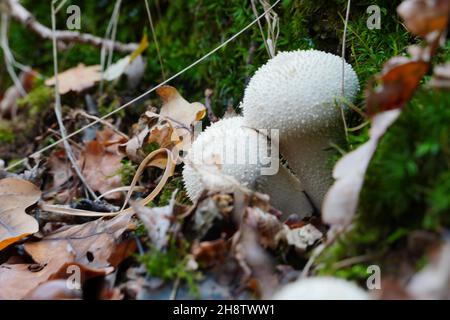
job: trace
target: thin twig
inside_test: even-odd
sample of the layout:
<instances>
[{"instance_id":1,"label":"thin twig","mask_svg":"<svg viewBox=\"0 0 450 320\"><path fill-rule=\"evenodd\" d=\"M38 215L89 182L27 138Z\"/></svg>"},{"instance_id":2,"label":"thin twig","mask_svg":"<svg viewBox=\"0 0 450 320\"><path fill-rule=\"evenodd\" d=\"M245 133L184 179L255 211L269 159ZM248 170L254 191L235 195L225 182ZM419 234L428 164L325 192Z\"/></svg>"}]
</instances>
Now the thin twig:
<instances>
[{"instance_id":1,"label":"thin twig","mask_svg":"<svg viewBox=\"0 0 450 320\"><path fill-rule=\"evenodd\" d=\"M92 45L96 47L100 47L106 43L109 47L111 44L115 51L128 53L136 50L140 46L136 43L131 43L125 44L117 42L113 43L114 42L89 34L81 33L73 31L66 31L56 30L52 34L52 30L38 22L32 14L16 0L5 0L9 10L8 14L14 19L19 22L42 38L50 40L55 36L59 44L60 43L71 43L75 42L79 43Z\"/></svg>"},{"instance_id":2,"label":"thin twig","mask_svg":"<svg viewBox=\"0 0 450 320\"><path fill-rule=\"evenodd\" d=\"M279 31L279 20L278 16L274 10L273 9L273 8L269 10L268 9L269 8L270 8L270 3L266 0L259 0L259 1L262 5L265 11L266 10L268 10L266 14L265 16L267 23L267 29L268 37L267 35L268 41L268 46L272 57L276 55L277 39L278 41Z\"/></svg>"},{"instance_id":3,"label":"thin twig","mask_svg":"<svg viewBox=\"0 0 450 320\"><path fill-rule=\"evenodd\" d=\"M176 300L177 295L180 283L180 277L177 277L175 280L173 288L169 299L172 300Z\"/></svg>"},{"instance_id":4,"label":"thin twig","mask_svg":"<svg viewBox=\"0 0 450 320\"><path fill-rule=\"evenodd\" d=\"M8 32L9 18L6 13L1 13L1 47L3 51L7 71L11 78L15 86L22 97L26 95L26 92L22 84L14 70L13 66L15 62L14 58L9 47L8 38Z\"/></svg>"},{"instance_id":5,"label":"thin twig","mask_svg":"<svg viewBox=\"0 0 450 320\"><path fill-rule=\"evenodd\" d=\"M88 119L97 121L105 126L106 126L122 137L128 140L130 139L129 136L117 129L114 125L107 121L96 116L88 114L88 113L83 110L79 110L81 109L74 111L73 116L76 117L80 115Z\"/></svg>"},{"instance_id":6,"label":"thin twig","mask_svg":"<svg viewBox=\"0 0 450 320\"><path fill-rule=\"evenodd\" d=\"M172 76L154 87L148 90L105 115L99 118L103 120L108 118L126 108L145 97L149 94L155 91L199 64L204 61L240 36L242 34L251 28L259 19L263 18L268 11L266 11L248 24L238 32L201 57ZM6 170L10 170L22 164L27 162L29 157L35 157L56 146L64 140L72 137L95 125L101 121L96 120L69 134L65 139L63 138L35 152L27 157L15 162L7 167ZM278 4L282 0L278 0L268 9L270 10Z\"/></svg>"},{"instance_id":7,"label":"thin twig","mask_svg":"<svg viewBox=\"0 0 450 320\"><path fill-rule=\"evenodd\" d=\"M61 104L61 100L59 92L58 62L57 45L57 39L54 32L53 34L53 58L54 66L55 88L55 104L54 108L61 135L61 139L64 143L64 147L68 158L71 163L74 170L82 183L85 187L87 191L94 199L98 199L94 191L90 187L84 177L82 173L80 168L77 163L70 145L68 139L62 116ZM52 31L55 32L56 28L56 21L55 0L53 0L51 6Z\"/></svg>"},{"instance_id":8,"label":"thin twig","mask_svg":"<svg viewBox=\"0 0 450 320\"><path fill-rule=\"evenodd\" d=\"M267 40L260 20L259 19L257 23L263 40L264 46L270 58L274 58L273 57L267 43ZM256 18L257 16L258 18L258 12L255 4L255 0L250 0L251 4L252 10Z\"/></svg>"}]
</instances>

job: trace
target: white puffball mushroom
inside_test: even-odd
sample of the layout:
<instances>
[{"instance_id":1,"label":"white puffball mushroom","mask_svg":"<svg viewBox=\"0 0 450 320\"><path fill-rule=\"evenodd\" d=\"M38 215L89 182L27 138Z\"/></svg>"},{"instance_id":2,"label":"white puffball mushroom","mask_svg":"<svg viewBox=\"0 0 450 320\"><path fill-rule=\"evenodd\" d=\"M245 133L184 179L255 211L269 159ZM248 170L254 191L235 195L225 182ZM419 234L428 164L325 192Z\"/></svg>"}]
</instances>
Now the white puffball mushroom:
<instances>
[{"instance_id":1,"label":"white puffball mushroom","mask_svg":"<svg viewBox=\"0 0 450 320\"><path fill-rule=\"evenodd\" d=\"M300 279L281 288L272 298L274 300L369 300L370 298L368 293L353 283L342 279L330 277L314 277L310 278Z\"/></svg>"},{"instance_id":2,"label":"white puffball mushroom","mask_svg":"<svg viewBox=\"0 0 450 320\"><path fill-rule=\"evenodd\" d=\"M261 146L268 145L267 137L243 125L244 121L242 117L233 117L218 121L201 133L193 143L184 162L183 177L185 188L190 199L196 201L204 190L215 192L233 192L237 184L269 195L271 204L286 215L296 213L302 216L310 216L313 210L306 196L302 193L303 189L299 180L284 167L280 165L277 175L261 175L261 169L263 165L262 157L267 156Z\"/></svg>"},{"instance_id":3,"label":"white puffball mushroom","mask_svg":"<svg viewBox=\"0 0 450 320\"><path fill-rule=\"evenodd\" d=\"M343 63L341 57L328 53L315 50L300 50L289 52L281 52L257 70L247 86L242 104L244 119L247 126L256 129L280 129L280 150L299 179L306 192L313 202L316 208L320 210L324 195L332 182L331 167L328 162L331 145L340 143L345 137L342 116L338 101L342 96L342 71ZM349 64L344 63L344 99L351 102L359 89L359 85L357 75Z\"/></svg>"}]
</instances>

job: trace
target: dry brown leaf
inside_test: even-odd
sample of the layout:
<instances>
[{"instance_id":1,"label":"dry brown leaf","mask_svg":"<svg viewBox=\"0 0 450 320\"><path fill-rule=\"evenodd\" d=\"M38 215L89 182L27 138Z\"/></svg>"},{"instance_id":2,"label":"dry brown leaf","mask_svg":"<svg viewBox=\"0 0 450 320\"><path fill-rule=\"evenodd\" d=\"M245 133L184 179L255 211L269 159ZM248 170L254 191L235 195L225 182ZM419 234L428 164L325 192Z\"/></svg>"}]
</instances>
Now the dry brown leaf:
<instances>
[{"instance_id":1,"label":"dry brown leaf","mask_svg":"<svg viewBox=\"0 0 450 320\"><path fill-rule=\"evenodd\" d=\"M50 156L48 160L48 164L50 168L50 173L53 178L53 183L52 187L57 188L61 186L67 182L73 175L70 163L67 158L64 150L60 150L53 152Z\"/></svg>"},{"instance_id":2,"label":"dry brown leaf","mask_svg":"<svg viewBox=\"0 0 450 320\"><path fill-rule=\"evenodd\" d=\"M176 89L170 86L162 86L156 91L163 101L163 105L160 111L160 116L169 121L174 129L174 131L171 136L171 140L175 145L176 149L176 153L189 150L194 137L194 133L191 128L199 121L205 117L206 113L206 107L202 104L198 102L190 103L183 98Z\"/></svg>"},{"instance_id":3,"label":"dry brown leaf","mask_svg":"<svg viewBox=\"0 0 450 320\"><path fill-rule=\"evenodd\" d=\"M24 180L13 178L7 178L0 180L0 250L31 234L36 233L39 229L38 222L32 217L24 212L28 207L36 203L41 198L41 191L33 184Z\"/></svg>"},{"instance_id":4,"label":"dry brown leaf","mask_svg":"<svg viewBox=\"0 0 450 320\"><path fill-rule=\"evenodd\" d=\"M279 241L278 235L284 230L284 226L282 222L275 216L271 214L265 212L259 208L255 207L248 207L246 210L245 220L247 224L257 231L260 243L264 247L277 248Z\"/></svg>"},{"instance_id":5,"label":"dry brown leaf","mask_svg":"<svg viewBox=\"0 0 450 320\"><path fill-rule=\"evenodd\" d=\"M450 2L447 0L435 0L431 1L427 0L406 0L399 5L397 9L398 14L402 17L406 26L413 34L424 37L436 31L440 33L447 27L448 21L448 17L450 10Z\"/></svg>"},{"instance_id":6,"label":"dry brown leaf","mask_svg":"<svg viewBox=\"0 0 450 320\"><path fill-rule=\"evenodd\" d=\"M0 299L22 299L41 284L50 280L67 278L72 274L68 272L68 266L79 266L83 282L88 278L107 274L124 259L135 250L134 242L127 241L120 243L120 237L130 226L132 214L122 214L110 220L105 221L101 219L83 224L61 229L47 236L38 242L25 244L25 250L37 264L6 264L0 265Z\"/></svg>"},{"instance_id":7,"label":"dry brown leaf","mask_svg":"<svg viewBox=\"0 0 450 320\"><path fill-rule=\"evenodd\" d=\"M373 116L377 113L402 107L408 102L419 85L421 80L428 70L429 64L422 60L415 60L404 57L395 57L387 61L384 66L381 75L374 81L369 82L366 93L366 100L368 113Z\"/></svg>"},{"instance_id":8,"label":"dry brown leaf","mask_svg":"<svg viewBox=\"0 0 450 320\"><path fill-rule=\"evenodd\" d=\"M393 122L397 119L400 114L400 110L396 109L378 114L373 118L372 127L370 133L370 139L358 148L342 157L335 166L333 172L333 176L336 181L328 191L325 197L322 209L322 218L325 223L333 225L346 226L350 224L352 220L358 204L359 196L364 180L366 171L370 161L377 147L379 140Z\"/></svg>"},{"instance_id":9,"label":"dry brown leaf","mask_svg":"<svg viewBox=\"0 0 450 320\"><path fill-rule=\"evenodd\" d=\"M95 83L101 80L101 65L86 66L83 64L79 64L77 67L69 69L59 74L58 73L59 91L60 94L65 94L71 91L80 92L86 89L90 88L95 85ZM46 80L45 83L48 86L55 86L55 77L51 78Z\"/></svg>"},{"instance_id":10,"label":"dry brown leaf","mask_svg":"<svg viewBox=\"0 0 450 320\"><path fill-rule=\"evenodd\" d=\"M175 151L173 155L178 156L178 152L189 149L193 136L192 126L206 115L206 109L200 102L190 103L181 96L176 89L170 86L163 86L156 90L163 102L159 115L152 112L148 111L141 117L139 125L140 129L138 133L125 144L121 146L121 151L125 153L135 162L140 162L145 156L144 147L152 143L156 143L161 148L166 148ZM153 160L150 165L158 167L162 169L166 167L166 157L161 156ZM179 160L176 157L175 161Z\"/></svg>"},{"instance_id":11,"label":"dry brown leaf","mask_svg":"<svg viewBox=\"0 0 450 320\"><path fill-rule=\"evenodd\" d=\"M119 145L124 142L124 138L117 134L110 129L105 129L97 133L97 139L86 144L85 149L81 152L80 160L83 173L88 183L93 190L102 193L121 186L121 178L117 171L122 167L122 163L123 155L119 153L118 148ZM117 199L121 197L120 193L112 193L105 196L106 199Z\"/></svg>"},{"instance_id":12,"label":"dry brown leaf","mask_svg":"<svg viewBox=\"0 0 450 320\"><path fill-rule=\"evenodd\" d=\"M9 115L13 119L16 115L17 111L17 101L21 96L20 92L16 86L13 85L7 89L2 97L0 94L0 118L4 118ZM20 82L25 92L29 92L33 87L35 82L36 76L36 71L29 71L27 72L22 72L19 77Z\"/></svg>"},{"instance_id":13,"label":"dry brown leaf","mask_svg":"<svg viewBox=\"0 0 450 320\"><path fill-rule=\"evenodd\" d=\"M142 130L127 142L119 146L119 150L123 153L127 155L131 160L137 163L141 162L144 156L142 149L147 140L150 130L146 125Z\"/></svg>"},{"instance_id":14,"label":"dry brown leaf","mask_svg":"<svg viewBox=\"0 0 450 320\"><path fill-rule=\"evenodd\" d=\"M162 86L156 90L157 94L160 96L163 101L163 105L160 112L160 115L169 119L188 128L194 123L199 120L203 119L206 113L206 109L203 104L196 102L190 103L184 99L174 87L168 86Z\"/></svg>"},{"instance_id":15,"label":"dry brown leaf","mask_svg":"<svg viewBox=\"0 0 450 320\"><path fill-rule=\"evenodd\" d=\"M199 243L195 243L192 247L191 251L196 261L201 263L202 266L211 266L215 264L223 262L230 250L230 243L225 240L225 239L221 238L216 240L210 241L204 241Z\"/></svg>"}]
</instances>

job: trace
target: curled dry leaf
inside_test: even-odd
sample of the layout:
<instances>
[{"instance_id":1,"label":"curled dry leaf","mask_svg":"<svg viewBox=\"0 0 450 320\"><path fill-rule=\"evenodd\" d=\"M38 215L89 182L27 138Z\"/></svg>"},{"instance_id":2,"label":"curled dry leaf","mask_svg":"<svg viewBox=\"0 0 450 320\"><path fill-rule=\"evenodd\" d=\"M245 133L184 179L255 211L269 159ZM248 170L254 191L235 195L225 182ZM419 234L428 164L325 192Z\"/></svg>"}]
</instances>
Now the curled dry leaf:
<instances>
[{"instance_id":1,"label":"curled dry leaf","mask_svg":"<svg viewBox=\"0 0 450 320\"><path fill-rule=\"evenodd\" d=\"M18 88L14 84L5 91L3 98L0 94L0 118L7 116L14 118L17 112L17 99L21 98L21 94ZM33 87L35 82L36 76L36 71L29 71L27 72L22 72L19 77L20 82L25 92L29 92Z\"/></svg>"},{"instance_id":2,"label":"curled dry leaf","mask_svg":"<svg viewBox=\"0 0 450 320\"><path fill-rule=\"evenodd\" d=\"M66 278L73 274L73 269L78 269L81 273L82 281L92 277L108 274L114 269L110 266L115 267L135 250L135 241L126 241L120 242L121 235L130 228L132 213L119 215L112 219L107 221L101 219L83 224L61 229L45 237L41 241L25 244L25 250L37 264L18 264L6 263L0 266L0 299L21 299L25 297L33 290L49 280Z\"/></svg>"},{"instance_id":3,"label":"curled dry leaf","mask_svg":"<svg viewBox=\"0 0 450 320\"><path fill-rule=\"evenodd\" d=\"M125 144L121 146L121 151L125 153L135 162L140 162L145 156L144 148L148 145L154 143L160 148L166 148L175 151L173 155L178 156L178 150L188 150L193 137L193 133L191 127L205 116L207 110L200 102L190 103L181 96L176 89L170 86L163 86L156 90L163 102L159 115L152 112L148 111L141 117L139 125L140 129L138 133ZM165 157L158 157L152 161L151 165L163 168L167 165Z\"/></svg>"},{"instance_id":4,"label":"curled dry leaf","mask_svg":"<svg viewBox=\"0 0 450 320\"><path fill-rule=\"evenodd\" d=\"M421 60L416 60L404 57L395 57L387 61L380 76L374 80L370 81L367 88L366 93L367 110L370 115L374 115L381 112L398 108L402 108L410 99L418 87L423 76L427 73L429 66L428 62Z\"/></svg>"},{"instance_id":5,"label":"curled dry leaf","mask_svg":"<svg viewBox=\"0 0 450 320\"><path fill-rule=\"evenodd\" d=\"M0 180L0 250L31 234L36 233L39 229L38 222L32 217L25 212L28 207L36 203L41 198L41 191L33 184L24 180L13 178L7 178Z\"/></svg>"},{"instance_id":6,"label":"curled dry leaf","mask_svg":"<svg viewBox=\"0 0 450 320\"><path fill-rule=\"evenodd\" d=\"M404 21L405 24L409 31L418 36L424 37L434 32L442 32L447 27L448 21L448 17L450 10L450 2L446 0L435 0L431 1L427 0L405 0L398 6L397 11Z\"/></svg>"},{"instance_id":7,"label":"curled dry leaf","mask_svg":"<svg viewBox=\"0 0 450 320\"><path fill-rule=\"evenodd\" d=\"M188 128L194 123L199 120L203 119L206 113L206 108L200 103L196 102L190 103L184 99L174 87L168 86L162 86L156 90L157 94L160 96L163 101L163 105L160 112L160 115L179 124Z\"/></svg>"},{"instance_id":8,"label":"curled dry leaf","mask_svg":"<svg viewBox=\"0 0 450 320\"><path fill-rule=\"evenodd\" d=\"M372 125L370 133L370 139L364 144L357 149L349 153L339 160L334 168L333 175L335 182L326 194L322 210L322 218L325 223L333 225L346 226L351 223L357 207L359 196L364 180L366 171L369 163L377 147L379 140L393 122L397 119L400 114L400 109L386 111L375 116Z\"/></svg>"},{"instance_id":9,"label":"curled dry leaf","mask_svg":"<svg viewBox=\"0 0 450 320\"><path fill-rule=\"evenodd\" d=\"M102 131L98 132L96 140L88 142L81 154L80 159L82 170L87 182L93 190L102 193L102 194L112 189L118 188L122 185L120 175L118 175L118 171L122 166L123 155L120 154L118 150L119 145L124 142L124 138L107 128ZM112 193L105 196L106 199L117 199L121 196L120 193Z\"/></svg>"},{"instance_id":10,"label":"curled dry leaf","mask_svg":"<svg viewBox=\"0 0 450 320\"><path fill-rule=\"evenodd\" d=\"M160 111L160 116L169 121L174 129L174 134L172 134L172 141L175 141L176 149L182 151L186 151L190 149L191 143L194 137L193 132L191 129L193 125L205 117L206 113L206 107L202 104L198 102L190 103L183 98L176 89L170 86L162 86L156 91L163 101L163 105Z\"/></svg>"},{"instance_id":11,"label":"curled dry leaf","mask_svg":"<svg viewBox=\"0 0 450 320\"><path fill-rule=\"evenodd\" d=\"M79 64L77 67L69 69L59 74L58 73L59 91L60 94L65 94L71 91L80 92L84 90L88 89L95 85L95 83L101 80L101 65L86 66L83 64ZM56 81L55 77L46 80L45 83L48 86L54 86Z\"/></svg>"}]
</instances>

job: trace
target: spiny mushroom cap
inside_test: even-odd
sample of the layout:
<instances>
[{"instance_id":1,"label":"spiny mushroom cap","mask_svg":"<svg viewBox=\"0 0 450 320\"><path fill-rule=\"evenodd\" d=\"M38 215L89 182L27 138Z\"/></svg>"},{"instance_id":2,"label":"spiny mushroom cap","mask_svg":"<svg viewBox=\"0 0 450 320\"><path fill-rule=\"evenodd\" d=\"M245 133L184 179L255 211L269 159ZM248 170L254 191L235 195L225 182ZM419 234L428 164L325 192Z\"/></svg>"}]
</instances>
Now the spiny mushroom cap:
<instances>
[{"instance_id":1,"label":"spiny mushroom cap","mask_svg":"<svg viewBox=\"0 0 450 320\"><path fill-rule=\"evenodd\" d=\"M183 172L183 177L188 196L195 201L201 194L204 189L215 191L232 192L235 187L235 180L242 185L251 188L257 178L260 174L260 161L258 153L258 145L260 146L267 142L266 137L249 128L243 126L243 117L234 117L221 120L208 127L194 142L186 158L185 165ZM225 179L219 176L215 179L214 174L208 174L208 172L215 172L232 177L234 179Z\"/></svg>"},{"instance_id":2,"label":"spiny mushroom cap","mask_svg":"<svg viewBox=\"0 0 450 320\"><path fill-rule=\"evenodd\" d=\"M249 126L256 129L279 129L281 135L285 134L289 135L310 134L316 131L323 131L323 128L335 126L336 121L340 121L340 112L335 102L337 98L342 97L342 58L335 55L317 50L300 50L288 52L281 52L257 70L247 86L242 104L245 123ZM344 86L345 98L351 101L357 93L359 86L357 75L349 64L345 63L344 68Z\"/></svg>"},{"instance_id":3,"label":"spiny mushroom cap","mask_svg":"<svg viewBox=\"0 0 450 320\"><path fill-rule=\"evenodd\" d=\"M312 278L300 279L293 283L287 285L274 295L273 299L276 300L368 300L370 295L355 284L342 279L329 277L316 277Z\"/></svg>"}]
</instances>

